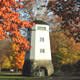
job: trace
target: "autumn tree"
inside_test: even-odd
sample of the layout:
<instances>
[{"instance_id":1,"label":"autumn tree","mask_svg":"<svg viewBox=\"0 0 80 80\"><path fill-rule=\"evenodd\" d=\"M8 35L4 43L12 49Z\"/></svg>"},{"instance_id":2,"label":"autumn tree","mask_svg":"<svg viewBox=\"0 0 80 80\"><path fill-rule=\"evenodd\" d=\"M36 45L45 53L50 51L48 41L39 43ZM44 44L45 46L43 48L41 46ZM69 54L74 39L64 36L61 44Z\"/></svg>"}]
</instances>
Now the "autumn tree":
<instances>
[{"instance_id":1,"label":"autumn tree","mask_svg":"<svg viewBox=\"0 0 80 80\"><path fill-rule=\"evenodd\" d=\"M76 41L80 41L80 1L78 0L49 0L48 7L47 5L48 10L53 11L54 14L53 14L58 21L60 20L57 19L61 19L62 21L61 20L60 22L62 26L61 28L63 29L65 34L69 37L73 37Z\"/></svg>"},{"instance_id":2,"label":"autumn tree","mask_svg":"<svg viewBox=\"0 0 80 80\"><path fill-rule=\"evenodd\" d=\"M9 50L11 45L9 40L3 40L5 39L1 40L0 41L0 70L1 70L3 62L4 62L5 58L5 57L9 57L9 53L10 55Z\"/></svg>"},{"instance_id":3,"label":"autumn tree","mask_svg":"<svg viewBox=\"0 0 80 80\"><path fill-rule=\"evenodd\" d=\"M18 53L15 48L19 46L14 43L11 43L11 45L9 51L10 52L9 57L11 65L11 68L15 68L15 63L14 65L15 61L15 58Z\"/></svg>"},{"instance_id":4,"label":"autumn tree","mask_svg":"<svg viewBox=\"0 0 80 80\"><path fill-rule=\"evenodd\" d=\"M71 39L66 36L65 35L63 32L58 32L54 33L52 32L50 33L51 39L51 49L53 61L54 66L59 67L61 66L59 65L66 64L73 64L80 60L80 43L76 43L74 39L72 37Z\"/></svg>"},{"instance_id":5,"label":"autumn tree","mask_svg":"<svg viewBox=\"0 0 80 80\"><path fill-rule=\"evenodd\" d=\"M25 58L24 60L25 56L25 51L20 52L20 53L14 50L17 50L14 48L18 47L16 48L19 49L19 45L14 44L16 43L11 43L11 46L9 51L10 53L9 57L11 65L11 68L16 69L22 69L23 67L24 62Z\"/></svg>"},{"instance_id":6,"label":"autumn tree","mask_svg":"<svg viewBox=\"0 0 80 80\"><path fill-rule=\"evenodd\" d=\"M22 21L19 19L20 14L17 12L15 11L18 10L20 8L22 8L22 5L20 5L21 0L19 0L19 3L18 3L14 0L0 0L0 40L1 40L5 38L11 38L11 41L16 44L19 44L20 47L19 48L17 51L19 52L30 49L30 47L29 42L25 40L25 38L21 36L20 28L24 27L27 28L31 28L33 24L32 22Z\"/></svg>"},{"instance_id":7,"label":"autumn tree","mask_svg":"<svg viewBox=\"0 0 80 80\"><path fill-rule=\"evenodd\" d=\"M16 70L17 69L22 69L23 67L25 55L25 52L20 52L22 53L18 53L15 57L15 62L14 62Z\"/></svg>"},{"instance_id":8,"label":"autumn tree","mask_svg":"<svg viewBox=\"0 0 80 80\"><path fill-rule=\"evenodd\" d=\"M18 12L23 15L20 16L20 19L25 20L32 21L36 19L37 19L38 16L40 20L44 20L45 22L49 23L50 27L52 27L54 25L59 25L57 21L56 23L55 17L53 16L53 12L48 10L47 11L47 7L48 3L47 5L48 1L49 0L24 0L22 1L23 7L24 8L19 9ZM39 12L41 14L36 14ZM39 10L39 11L38 12L38 10Z\"/></svg>"},{"instance_id":9,"label":"autumn tree","mask_svg":"<svg viewBox=\"0 0 80 80\"><path fill-rule=\"evenodd\" d=\"M2 64L2 69L10 69L11 68L11 64L9 59L6 55L5 58Z\"/></svg>"}]
</instances>

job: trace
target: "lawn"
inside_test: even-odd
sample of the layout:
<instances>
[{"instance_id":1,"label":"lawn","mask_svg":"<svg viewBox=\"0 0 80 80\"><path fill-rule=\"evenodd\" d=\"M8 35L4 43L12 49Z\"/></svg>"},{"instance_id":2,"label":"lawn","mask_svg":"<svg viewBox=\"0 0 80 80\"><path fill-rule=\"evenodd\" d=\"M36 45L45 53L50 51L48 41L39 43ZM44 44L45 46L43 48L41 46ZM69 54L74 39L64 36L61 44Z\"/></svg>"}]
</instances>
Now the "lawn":
<instances>
[{"instance_id":1,"label":"lawn","mask_svg":"<svg viewBox=\"0 0 80 80\"><path fill-rule=\"evenodd\" d=\"M30 77L18 76L0 76L0 80L32 80L34 79Z\"/></svg>"},{"instance_id":2,"label":"lawn","mask_svg":"<svg viewBox=\"0 0 80 80\"><path fill-rule=\"evenodd\" d=\"M42 77L34 77L22 76L21 73L11 73L7 72L9 73L5 72L1 72L0 75L0 80L80 80L80 77L75 75L71 75L69 72L69 74L65 74L61 73L53 75L54 76Z\"/></svg>"},{"instance_id":3,"label":"lawn","mask_svg":"<svg viewBox=\"0 0 80 80\"><path fill-rule=\"evenodd\" d=\"M34 78L35 77L30 77L22 76L21 73L11 73L7 72L9 73L5 72L1 72L0 75L0 80L33 80Z\"/></svg>"},{"instance_id":4,"label":"lawn","mask_svg":"<svg viewBox=\"0 0 80 80\"><path fill-rule=\"evenodd\" d=\"M32 77L22 76L21 73L11 73L7 72L9 73L5 72L1 72L0 75L0 80L40 80L38 79L43 80L45 77ZM48 77L46 77L46 78L47 78Z\"/></svg>"}]
</instances>

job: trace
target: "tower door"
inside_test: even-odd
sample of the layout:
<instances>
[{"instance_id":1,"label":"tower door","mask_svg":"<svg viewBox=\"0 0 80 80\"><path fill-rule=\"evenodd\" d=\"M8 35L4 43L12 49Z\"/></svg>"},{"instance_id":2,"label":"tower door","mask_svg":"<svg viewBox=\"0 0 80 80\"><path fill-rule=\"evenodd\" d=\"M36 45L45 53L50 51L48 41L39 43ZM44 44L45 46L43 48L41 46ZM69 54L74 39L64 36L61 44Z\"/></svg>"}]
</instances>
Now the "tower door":
<instances>
[{"instance_id":1,"label":"tower door","mask_svg":"<svg viewBox=\"0 0 80 80\"><path fill-rule=\"evenodd\" d=\"M40 69L39 72L39 76L45 76L45 70L44 69Z\"/></svg>"},{"instance_id":2,"label":"tower door","mask_svg":"<svg viewBox=\"0 0 80 80\"><path fill-rule=\"evenodd\" d=\"M47 72L46 68L42 67L39 69L39 76L47 76Z\"/></svg>"}]
</instances>

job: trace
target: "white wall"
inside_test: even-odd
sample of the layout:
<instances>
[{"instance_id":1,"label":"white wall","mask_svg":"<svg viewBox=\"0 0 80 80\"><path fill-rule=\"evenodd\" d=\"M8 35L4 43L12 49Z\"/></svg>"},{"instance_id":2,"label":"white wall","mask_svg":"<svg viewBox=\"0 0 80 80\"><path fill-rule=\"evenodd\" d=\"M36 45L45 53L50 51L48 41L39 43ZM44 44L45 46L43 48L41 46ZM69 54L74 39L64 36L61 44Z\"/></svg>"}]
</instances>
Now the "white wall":
<instances>
[{"instance_id":1,"label":"white wall","mask_svg":"<svg viewBox=\"0 0 80 80\"><path fill-rule=\"evenodd\" d=\"M30 53L30 59L35 60L51 60L51 55L50 44L49 31L49 26L48 25L44 25L36 24L37 25L33 27L32 30L33 30L31 36L31 43L32 47ZM38 27L46 27L46 30L37 30ZM40 53L40 49L45 49L45 52L44 53ZM42 42L40 41L40 37L44 37L44 42Z\"/></svg>"}]
</instances>

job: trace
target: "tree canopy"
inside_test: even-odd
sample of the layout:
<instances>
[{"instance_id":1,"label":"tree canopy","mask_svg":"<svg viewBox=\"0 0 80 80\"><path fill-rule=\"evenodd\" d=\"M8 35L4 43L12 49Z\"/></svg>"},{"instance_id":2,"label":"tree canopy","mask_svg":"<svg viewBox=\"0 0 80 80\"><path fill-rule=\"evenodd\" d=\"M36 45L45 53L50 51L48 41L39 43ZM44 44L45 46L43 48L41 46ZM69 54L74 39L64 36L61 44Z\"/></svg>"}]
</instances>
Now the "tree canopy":
<instances>
[{"instance_id":1,"label":"tree canopy","mask_svg":"<svg viewBox=\"0 0 80 80\"><path fill-rule=\"evenodd\" d=\"M60 23L62 24L61 28L63 29L65 34L69 37L75 37L73 38L77 41L80 41L80 1L78 0L49 0L49 2L47 7L51 12L52 10L54 14L52 14L57 16L55 16L58 21L60 20L58 20L60 17L61 21Z\"/></svg>"},{"instance_id":2,"label":"tree canopy","mask_svg":"<svg viewBox=\"0 0 80 80\"><path fill-rule=\"evenodd\" d=\"M20 45L19 50L18 48L19 53L21 51L28 50L30 48L29 43L29 42L25 40L25 38L21 36L20 28L24 27L27 28L31 28L33 24L32 22L23 21L19 19L20 14L15 10L19 10L17 9L22 8L22 5L20 5L21 0L19 0L19 3L18 3L14 0L0 0L0 40L4 39L5 38L11 38L11 40L12 42Z\"/></svg>"}]
</instances>

